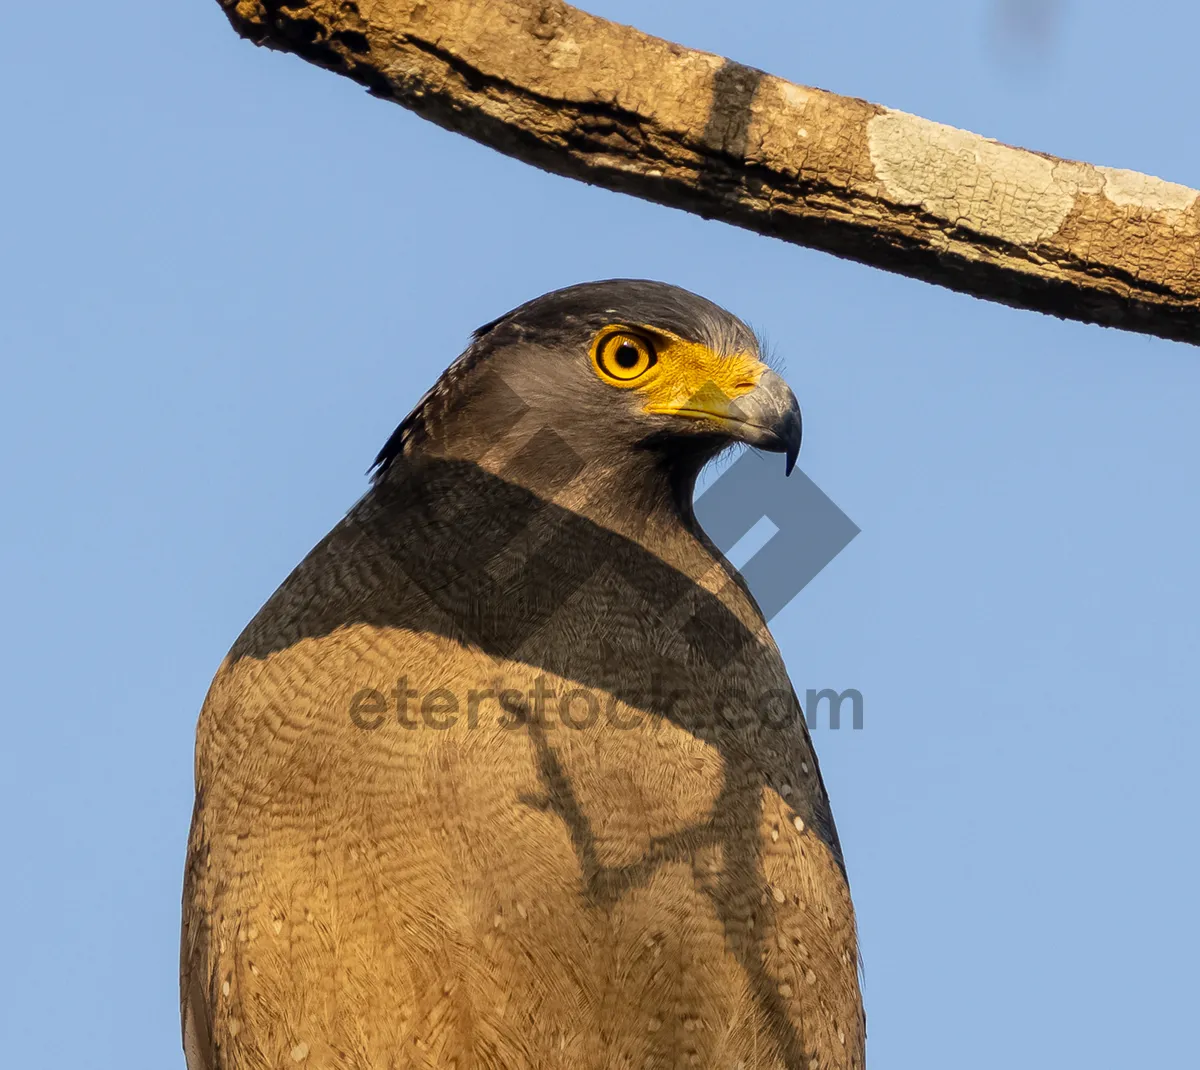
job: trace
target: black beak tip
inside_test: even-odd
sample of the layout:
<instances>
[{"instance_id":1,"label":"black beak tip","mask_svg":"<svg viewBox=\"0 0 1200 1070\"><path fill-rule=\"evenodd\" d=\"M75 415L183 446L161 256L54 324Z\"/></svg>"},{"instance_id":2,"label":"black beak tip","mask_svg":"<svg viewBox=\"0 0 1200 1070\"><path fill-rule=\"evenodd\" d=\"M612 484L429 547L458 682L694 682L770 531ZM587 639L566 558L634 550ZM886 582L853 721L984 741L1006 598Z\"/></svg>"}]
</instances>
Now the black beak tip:
<instances>
[{"instance_id":1,"label":"black beak tip","mask_svg":"<svg viewBox=\"0 0 1200 1070\"><path fill-rule=\"evenodd\" d=\"M785 448L785 477L790 476L795 467L801 445L802 435L802 423L799 408L795 408L788 416L782 436Z\"/></svg>"}]
</instances>

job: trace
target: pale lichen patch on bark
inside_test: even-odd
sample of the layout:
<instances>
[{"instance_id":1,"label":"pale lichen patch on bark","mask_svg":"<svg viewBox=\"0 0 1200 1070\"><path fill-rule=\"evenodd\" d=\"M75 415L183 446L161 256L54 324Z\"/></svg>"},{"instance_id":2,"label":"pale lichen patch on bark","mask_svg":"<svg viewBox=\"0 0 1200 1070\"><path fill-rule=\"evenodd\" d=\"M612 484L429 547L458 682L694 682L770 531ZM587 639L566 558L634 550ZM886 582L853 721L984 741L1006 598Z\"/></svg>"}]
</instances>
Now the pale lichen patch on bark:
<instances>
[{"instance_id":1,"label":"pale lichen patch on bark","mask_svg":"<svg viewBox=\"0 0 1200 1070\"><path fill-rule=\"evenodd\" d=\"M902 204L917 206L952 227L961 227L1014 243L1037 243L1055 235L1074 207L1074 190L1055 176L1055 161L974 134L895 110L885 110L868 123L868 141L872 163L887 196Z\"/></svg>"},{"instance_id":2,"label":"pale lichen patch on bark","mask_svg":"<svg viewBox=\"0 0 1200 1070\"><path fill-rule=\"evenodd\" d=\"M1200 197L1200 191L1134 171L1107 167L1094 168L1104 178L1103 187L1104 195L1115 204L1124 207L1135 207L1154 212L1171 212L1182 213L1188 211Z\"/></svg>"}]
</instances>

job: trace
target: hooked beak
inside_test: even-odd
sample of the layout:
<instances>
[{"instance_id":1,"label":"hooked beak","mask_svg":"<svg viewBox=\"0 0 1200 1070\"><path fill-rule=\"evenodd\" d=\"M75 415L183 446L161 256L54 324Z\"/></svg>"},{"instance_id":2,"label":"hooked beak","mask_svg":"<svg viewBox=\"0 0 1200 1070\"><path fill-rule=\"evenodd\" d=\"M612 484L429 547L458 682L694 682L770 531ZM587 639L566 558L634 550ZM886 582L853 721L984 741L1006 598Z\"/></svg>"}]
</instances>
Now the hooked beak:
<instances>
[{"instance_id":1,"label":"hooked beak","mask_svg":"<svg viewBox=\"0 0 1200 1070\"><path fill-rule=\"evenodd\" d=\"M726 397L722 391L712 384L687 402L685 406L672 410L675 415L704 419L715 423L734 439L765 450L786 453L786 475L794 469L802 439L802 422L798 402L785 381L771 369L763 369L755 387L733 399Z\"/></svg>"},{"instance_id":2,"label":"hooked beak","mask_svg":"<svg viewBox=\"0 0 1200 1070\"><path fill-rule=\"evenodd\" d=\"M772 370L766 369L762 373L757 384L751 391L736 398L729 405L729 419L739 439L753 446L775 452L784 452L786 457L785 475L790 475L795 466L801 444L802 434L801 412L795 395L784 380Z\"/></svg>"}]
</instances>

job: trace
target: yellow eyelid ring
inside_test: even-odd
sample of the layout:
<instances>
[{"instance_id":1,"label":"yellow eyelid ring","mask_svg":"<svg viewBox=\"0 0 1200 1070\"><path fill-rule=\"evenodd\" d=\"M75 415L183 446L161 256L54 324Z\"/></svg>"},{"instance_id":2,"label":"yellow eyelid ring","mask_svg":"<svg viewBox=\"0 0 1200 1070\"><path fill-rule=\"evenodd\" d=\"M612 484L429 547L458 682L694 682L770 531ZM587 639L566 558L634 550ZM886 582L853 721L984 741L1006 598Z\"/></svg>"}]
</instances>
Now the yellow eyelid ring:
<instances>
[{"instance_id":1,"label":"yellow eyelid ring","mask_svg":"<svg viewBox=\"0 0 1200 1070\"><path fill-rule=\"evenodd\" d=\"M638 328L615 325L598 333L591 346L591 355L593 366L602 379L615 386L628 387L643 384L645 376L658 363L658 347L654 339L646 332Z\"/></svg>"}]
</instances>

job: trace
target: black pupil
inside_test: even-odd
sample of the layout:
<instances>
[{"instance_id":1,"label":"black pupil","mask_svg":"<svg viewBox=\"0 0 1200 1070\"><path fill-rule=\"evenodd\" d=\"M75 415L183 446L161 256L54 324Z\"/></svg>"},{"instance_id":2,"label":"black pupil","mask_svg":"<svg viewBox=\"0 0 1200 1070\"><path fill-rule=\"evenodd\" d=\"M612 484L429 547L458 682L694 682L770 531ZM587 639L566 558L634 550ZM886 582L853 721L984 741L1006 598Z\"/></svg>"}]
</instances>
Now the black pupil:
<instances>
[{"instance_id":1,"label":"black pupil","mask_svg":"<svg viewBox=\"0 0 1200 1070\"><path fill-rule=\"evenodd\" d=\"M615 355L615 360L618 366L625 370L629 370L637 366L642 356L636 346L628 342L620 344Z\"/></svg>"}]
</instances>

